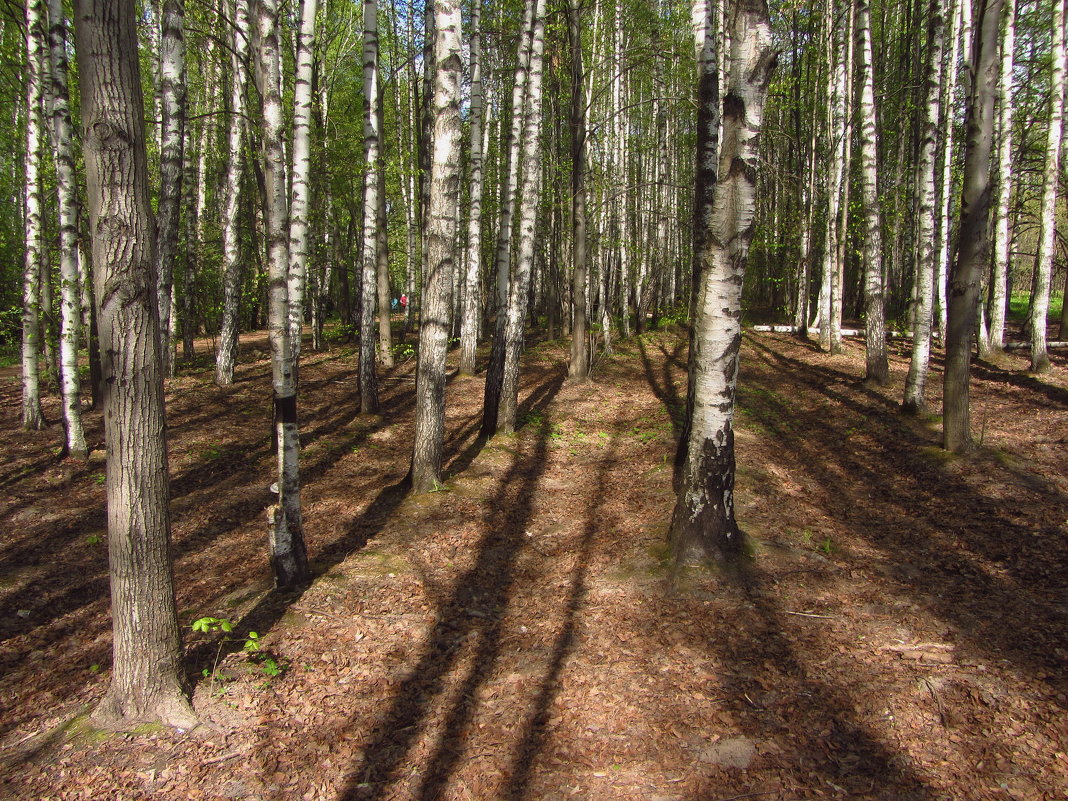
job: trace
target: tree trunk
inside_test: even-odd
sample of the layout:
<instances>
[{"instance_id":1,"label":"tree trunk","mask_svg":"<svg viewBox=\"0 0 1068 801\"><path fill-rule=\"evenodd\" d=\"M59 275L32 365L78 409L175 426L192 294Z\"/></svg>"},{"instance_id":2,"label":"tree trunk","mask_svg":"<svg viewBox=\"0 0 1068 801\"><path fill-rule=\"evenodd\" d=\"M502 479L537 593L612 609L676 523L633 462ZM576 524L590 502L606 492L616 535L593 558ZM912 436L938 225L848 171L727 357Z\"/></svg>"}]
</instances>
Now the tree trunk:
<instances>
[{"instance_id":1,"label":"tree trunk","mask_svg":"<svg viewBox=\"0 0 1068 801\"><path fill-rule=\"evenodd\" d=\"M299 365L302 341L309 244L308 239L311 189L310 182L313 58L315 42L318 0L302 0L299 4L300 26L297 43L294 95L292 158L292 205L290 218L288 291L288 324L294 365Z\"/></svg>"},{"instance_id":2,"label":"tree trunk","mask_svg":"<svg viewBox=\"0 0 1068 801\"><path fill-rule=\"evenodd\" d=\"M378 202L376 232L377 241L376 252L376 274L378 318L378 358L384 368L392 368L394 364L392 348L391 313L391 296L389 274L388 229L386 190L386 179L384 163L378 171ZM384 129L384 105L381 101L378 105L379 131Z\"/></svg>"},{"instance_id":3,"label":"tree trunk","mask_svg":"<svg viewBox=\"0 0 1068 801\"><path fill-rule=\"evenodd\" d=\"M49 32L52 114L52 132L55 155L59 226L59 244L61 287L60 377L66 438L65 449L68 456L81 460L86 459L87 451L81 416L78 356L82 314L78 243L78 201L67 76L67 32L65 16L61 0L49 0Z\"/></svg>"},{"instance_id":4,"label":"tree trunk","mask_svg":"<svg viewBox=\"0 0 1068 801\"><path fill-rule=\"evenodd\" d=\"M380 147L378 70L377 0L364 0L364 45L365 149L362 270L360 317L360 348L359 352L360 408L362 414L376 414L379 410L379 403L376 366L375 308L377 299L376 285L377 267L377 235Z\"/></svg>"},{"instance_id":5,"label":"tree trunk","mask_svg":"<svg viewBox=\"0 0 1068 801\"><path fill-rule=\"evenodd\" d=\"M944 448L955 453L966 452L973 447L970 430L969 377L978 298L979 277L989 258L989 227L991 154L994 124L994 102L998 77L997 40L1003 0L978 0L973 49L974 81L971 87L967 119L964 174L958 254L950 279L943 398L944 420Z\"/></svg>"},{"instance_id":6,"label":"tree trunk","mask_svg":"<svg viewBox=\"0 0 1068 801\"><path fill-rule=\"evenodd\" d=\"M1009 207L1012 188L1011 158L1012 132L1012 92L1015 37L1015 1L1005 3L1005 17L1002 28L1001 41L1001 63L998 102L999 107L998 128L999 139L998 150L998 177L995 189L995 224L993 238L993 257L988 338L984 355L1003 350L1010 246Z\"/></svg>"},{"instance_id":7,"label":"tree trunk","mask_svg":"<svg viewBox=\"0 0 1068 801\"><path fill-rule=\"evenodd\" d=\"M926 93L926 111L920 143L919 161L916 180L919 198L917 217L918 228L915 285L916 306L914 310L912 350L910 366L906 380L902 410L909 414L920 415L926 410L925 390L929 367L933 317L934 285L938 252L935 239L936 179L936 148L940 115L940 100L944 37L944 20L942 16L942 0L931 0L929 15L929 50Z\"/></svg>"},{"instance_id":8,"label":"tree trunk","mask_svg":"<svg viewBox=\"0 0 1068 801\"><path fill-rule=\"evenodd\" d=\"M461 7L455 0L436 0L434 58L436 63L433 98L433 128L430 194L426 232L428 267L421 308L416 388L415 426L410 477L413 491L417 493L431 492L440 486L444 435L446 360L449 333L448 316L451 305L452 273L454 267L460 173L461 122L459 113L460 81L462 70L461 39Z\"/></svg>"},{"instance_id":9,"label":"tree trunk","mask_svg":"<svg viewBox=\"0 0 1068 801\"><path fill-rule=\"evenodd\" d=\"M180 643L169 554L168 473L153 235L143 125L144 119L133 0L77 0L75 14L85 162L101 350L104 373L104 413L107 448L106 484L113 629L113 667L110 687L94 713L97 722L120 728L148 720L189 729L197 721L183 689Z\"/></svg>"},{"instance_id":10,"label":"tree trunk","mask_svg":"<svg viewBox=\"0 0 1068 801\"><path fill-rule=\"evenodd\" d=\"M185 71L184 16L184 0L163 0L159 57L160 65L161 128L160 187L157 220L157 269L161 346L164 374L171 377L174 371L174 315L172 309L174 268L177 252L183 169L183 155L185 136L186 76Z\"/></svg>"},{"instance_id":11,"label":"tree trunk","mask_svg":"<svg viewBox=\"0 0 1068 801\"><path fill-rule=\"evenodd\" d=\"M698 297L692 346L696 351L689 380L695 387L694 404L670 534L672 551L677 565L707 558L723 558L741 552L743 538L735 520L733 495L735 471L733 418L741 334L741 294L748 249L753 236L759 156L758 147L765 97L776 59L771 36L769 13L765 0L737 0L733 23L728 90L723 102L722 141L711 222L703 247L702 284Z\"/></svg>"},{"instance_id":12,"label":"tree trunk","mask_svg":"<svg viewBox=\"0 0 1068 801\"><path fill-rule=\"evenodd\" d=\"M936 231L937 255L935 279L935 308L933 322L941 336L945 337L947 321L947 304L946 297L949 263L951 255L954 134L954 112L958 73L958 54L963 42L962 30L971 26L965 6L970 7L970 0L949 0L949 11L951 22L951 31L948 61L944 71L942 113L945 117L941 128L943 139L941 172L939 183L939 211Z\"/></svg>"},{"instance_id":13,"label":"tree trunk","mask_svg":"<svg viewBox=\"0 0 1068 801\"><path fill-rule=\"evenodd\" d=\"M239 249L238 220L240 212L240 193L244 131L245 87L247 76L244 62L248 52L249 14L248 0L235 0L231 56L232 78L230 94L230 106L228 147L231 157L228 161L223 193L222 246L223 313L217 356L215 380L218 385L232 384L238 343L240 293L241 289L241 269Z\"/></svg>"},{"instance_id":14,"label":"tree trunk","mask_svg":"<svg viewBox=\"0 0 1068 801\"><path fill-rule=\"evenodd\" d=\"M1065 53L1064 30L1065 0L1055 0L1053 7L1052 43L1052 66L1050 80L1050 105L1040 222L1041 230L1035 266L1034 287L1030 305L1029 327L1031 336L1030 369L1033 373L1049 372L1050 364L1047 348L1047 326L1056 221L1055 213L1060 162L1065 77Z\"/></svg>"},{"instance_id":15,"label":"tree trunk","mask_svg":"<svg viewBox=\"0 0 1068 801\"><path fill-rule=\"evenodd\" d=\"M882 387L889 382L884 301L882 243L877 176L878 169L876 131L876 118L873 79L873 60L869 0L857 0L856 7L861 89L860 114L861 118L860 133L862 191L865 230L863 247L865 302L866 381Z\"/></svg>"},{"instance_id":16,"label":"tree trunk","mask_svg":"<svg viewBox=\"0 0 1068 801\"><path fill-rule=\"evenodd\" d=\"M470 59L471 88L470 113L470 209L468 221L468 236L464 272L463 306L460 339L459 374L468 376L473 375L475 368L480 302L481 218L483 183L483 120L484 108L481 69L481 33L480 28L481 0L474 0L471 12Z\"/></svg>"},{"instance_id":17,"label":"tree trunk","mask_svg":"<svg viewBox=\"0 0 1068 801\"><path fill-rule=\"evenodd\" d=\"M40 429L44 427L44 419L40 403L40 293L43 251L41 205L41 131L43 95L42 56L44 46L44 7L41 0L27 0L25 12L26 26L26 141L24 215L25 254L23 280L22 345L22 424L25 429Z\"/></svg>"},{"instance_id":18,"label":"tree trunk","mask_svg":"<svg viewBox=\"0 0 1068 801\"><path fill-rule=\"evenodd\" d=\"M299 467L299 432L297 416L297 366L289 329L288 279L289 257L288 209L282 140L283 124L282 102L279 90L280 60L277 0L259 0L258 28L259 32L258 66L262 83L264 172L266 191L266 229L268 249L269 291L268 322L271 351L274 410L274 430L278 469L277 487L279 499L268 511L269 554L277 586L286 588L298 585L310 577L303 535Z\"/></svg>"},{"instance_id":19,"label":"tree trunk","mask_svg":"<svg viewBox=\"0 0 1068 801\"><path fill-rule=\"evenodd\" d=\"M567 9L569 39L571 46L571 78L572 88L570 121L571 131L572 179L573 277L572 284L573 308L572 335L570 353L569 380L582 382L588 378L589 368L586 332L588 323L586 298L588 285L586 197L585 179L586 165L586 112L585 79L583 67L581 16L580 0L568 0Z\"/></svg>"}]
</instances>

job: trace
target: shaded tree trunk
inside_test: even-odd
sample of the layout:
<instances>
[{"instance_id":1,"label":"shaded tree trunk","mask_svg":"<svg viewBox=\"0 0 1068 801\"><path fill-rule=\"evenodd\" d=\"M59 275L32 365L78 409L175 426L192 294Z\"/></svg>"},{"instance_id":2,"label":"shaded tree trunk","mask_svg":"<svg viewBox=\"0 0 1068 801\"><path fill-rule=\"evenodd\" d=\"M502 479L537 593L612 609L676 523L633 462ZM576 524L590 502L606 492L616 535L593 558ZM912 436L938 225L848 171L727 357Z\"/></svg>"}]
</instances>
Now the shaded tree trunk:
<instances>
[{"instance_id":1,"label":"shaded tree trunk","mask_svg":"<svg viewBox=\"0 0 1068 801\"><path fill-rule=\"evenodd\" d=\"M573 312L569 372L570 380L585 381L589 373L589 353L586 338L588 320L587 305L588 266L587 261L586 178L586 104L583 62L580 0L568 0L567 8L568 30L571 49L571 80L572 90L570 115L572 168L571 205L573 240L573 269L572 284Z\"/></svg>"},{"instance_id":2,"label":"shaded tree trunk","mask_svg":"<svg viewBox=\"0 0 1068 801\"><path fill-rule=\"evenodd\" d=\"M464 272L464 285L460 343L459 369L460 375L474 375L480 304L480 278L483 177L483 118L484 110L481 66L481 33L480 28L481 0L474 0L471 13L470 56L471 91L470 110L470 210L468 222L468 236Z\"/></svg>"}]
</instances>

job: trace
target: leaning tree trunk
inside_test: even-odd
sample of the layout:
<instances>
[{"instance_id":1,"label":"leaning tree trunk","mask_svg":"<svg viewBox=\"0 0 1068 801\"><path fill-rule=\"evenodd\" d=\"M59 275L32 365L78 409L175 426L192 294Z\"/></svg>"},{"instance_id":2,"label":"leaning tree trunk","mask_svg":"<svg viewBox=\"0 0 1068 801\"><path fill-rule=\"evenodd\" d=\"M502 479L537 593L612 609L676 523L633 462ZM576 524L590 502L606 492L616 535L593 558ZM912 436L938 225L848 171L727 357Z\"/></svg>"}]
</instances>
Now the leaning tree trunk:
<instances>
[{"instance_id":1,"label":"leaning tree trunk","mask_svg":"<svg viewBox=\"0 0 1068 801\"><path fill-rule=\"evenodd\" d=\"M177 253L184 155L186 88L183 0L163 0L159 57L161 81L160 85L161 111L160 187L157 220L157 270L161 349L165 375L174 375L174 316L172 308L174 269Z\"/></svg>"},{"instance_id":2,"label":"leaning tree trunk","mask_svg":"<svg viewBox=\"0 0 1068 801\"><path fill-rule=\"evenodd\" d=\"M78 358L82 310L78 244L78 200L67 75L67 29L62 0L49 0L49 36L52 113L52 132L55 155L59 227L59 246L61 285L60 351L60 375L67 454L76 459L86 459L87 451L81 415Z\"/></svg>"},{"instance_id":3,"label":"leaning tree trunk","mask_svg":"<svg viewBox=\"0 0 1068 801\"><path fill-rule=\"evenodd\" d=\"M434 49L435 68L434 72L432 154L426 245L428 269L421 303L416 388L415 426L410 477L413 492L430 492L440 487L444 436L446 362L457 225L457 204L459 196L461 128L459 107L462 66L461 43L461 7L455 0L435 0Z\"/></svg>"},{"instance_id":4,"label":"leaning tree trunk","mask_svg":"<svg viewBox=\"0 0 1068 801\"><path fill-rule=\"evenodd\" d=\"M362 267L361 272L359 373L361 414L376 414L379 410L379 402L376 367L375 309L377 298L376 286L377 272L377 237L379 177L380 147L378 72L377 0L364 0L364 96L365 156Z\"/></svg>"},{"instance_id":5,"label":"leaning tree trunk","mask_svg":"<svg viewBox=\"0 0 1068 801\"><path fill-rule=\"evenodd\" d=\"M75 15L86 176L103 372L108 530L113 630L113 665L110 688L94 712L98 722L122 728L141 721L157 721L187 729L197 720L183 689L180 641L169 552L168 469L154 253L154 236L145 151L144 117L133 0L75 0Z\"/></svg>"},{"instance_id":6,"label":"leaning tree trunk","mask_svg":"<svg viewBox=\"0 0 1068 801\"><path fill-rule=\"evenodd\" d=\"M294 364L299 365L302 340L305 289L307 284L308 236L311 189L309 179L310 173L313 61L318 0L300 0L301 22L296 53L297 62L294 97L292 159L292 202L290 222L288 293L288 324Z\"/></svg>"},{"instance_id":7,"label":"leaning tree trunk","mask_svg":"<svg viewBox=\"0 0 1068 801\"><path fill-rule=\"evenodd\" d=\"M572 286L573 312L570 354L569 378L574 381L586 381L589 373L589 351L586 340L588 317L586 297L588 283L586 197L585 179L586 167L586 115L585 76L583 71L581 15L580 0L568 0L567 9L569 38L571 45L571 79L572 89L570 114L572 170L571 204L573 239L573 267Z\"/></svg>"},{"instance_id":8,"label":"leaning tree trunk","mask_svg":"<svg viewBox=\"0 0 1068 801\"><path fill-rule=\"evenodd\" d=\"M682 464L670 538L676 564L708 558L723 558L740 552L743 538L735 519L733 498L735 470L733 417L741 336L741 296L746 260L755 222L759 138L767 89L776 60L771 35L769 12L765 0L737 0L733 23L728 90L722 106L722 141L711 221L704 243L701 287L695 312L691 382L696 388L685 459Z\"/></svg>"},{"instance_id":9,"label":"leaning tree trunk","mask_svg":"<svg viewBox=\"0 0 1068 801\"><path fill-rule=\"evenodd\" d=\"M470 110L470 209L468 223L468 238L464 270L463 308L461 318L459 369L460 375L474 375L479 321L480 296L481 217L483 184L483 116L484 110L481 68L481 35L480 26L481 0L474 0L471 13L470 56L471 91Z\"/></svg>"},{"instance_id":10,"label":"leaning tree trunk","mask_svg":"<svg viewBox=\"0 0 1068 801\"><path fill-rule=\"evenodd\" d=\"M520 190L519 242L515 273L509 287L509 297L503 341L495 342L494 348L503 350L504 356L501 375L499 402L496 418L496 433L506 434L514 432L518 405L519 363L523 345L528 305L527 301L534 259L535 239L542 173L540 140L542 116L542 85L545 17L545 0L536 0L531 43L529 80L525 105L522 155L523 175Z\"/></svg>"},{"instance_id":11,"label":"leaning tree trunk","mask_svg":"<svg viewBox=\"0 0 1068 801\"><path fill-rule=\"evenodd\" d=\"M1015 37L1015 1L1005 3L1005 18L1003 23L1001 39L1001 61L998 102L999 107L998 130L999 134L998 155L998 178L995 190L995 222L993 238L993 253L988 341L983 348L985 356L1003 349L1006 314L1006 293L1009 268L1010 234L1009 223L1009 207L1012 188L1011 160L1012 130L1012 92Z\"/></svg>"},{"instance_id":12,"label":"leaning tree trunk","mask_svg":"<svg viewBox=\"0 0 1068 801\"><path fill-rule=\"evenodd\" d=\"M864 244L863 249L864 273L866 358L866 381L881 386L889 382L889 370L886 343L881 225L880 221L879 206L875 100L873 82L873 60L869 0L858 0L856 6L858 47L860 55L861 88L860 112L861 116L860 135L862 190L864 221Z\"/></svg>"},{"instance_id":13,"label":"leaning tree trunk","mask_svg":"<svg viewBox=\"0 0 1068 801\"><path fill-rule=\"evenodd\" d=\"M929 366L933 318L934 286L938 254L935 240L936 174L936 147L940 114L940 83L943 59L944 21L942 14L942 0L931 0L929 15L929 47L926 94L926 110L920 142L919 161L916 180L919 200L917 214L917 245L915 291L916 301L911 359L904 392L903 409L906 413L918 415L926 410L925 390Z\"/></svg>"},{"instance_id":14,"label":"leaning tree trunk","mask_svg":"<svg viewBox=\"0 0 1068 801\"><path fill-rule=\"evenodd\" d=\"M953 453L966 452L973 447L970 431L969 378L978 299L979 279L989 257L990 166L994 124L994 102L998 77L997 41L998 27L1004 0L978 0L973 45L974 80L971 88L967 118L963 190L958 255L950 278L943 399L944 421L944 447Z\"/></svg>"},{"instance_id":15,"label":"leaning tree trunk","mask_svg":"<svg viewBox=\"0 0 1068 801\"><path fill-rule=\"evenodd\" d=\"M1041 212L1041 228L1030 309L1029 325L1031 338L1030 359L1030 370L1035 373L1047 372L1050 368L1047 346L1047 321L1054 250L1055 216L1060 159L1064 95L1065 57L1064 26L1065 0L1055 0L1053 8L1053 23L1051 36L1053 44L1052 63L1050 82L1050 106Z\"/></svg>"},{"instance_id":16,"label":"leaning tree trunk","mask_svg":"<svg viewBox=\"0 0 1068 801\"><path fill-rule=\"evenodd\" d=\"M274 435L277 452L278 476L277 481L278 503L269 510L269 552L277 586L292 587L308 579L309 571L303 535L299 467L299 432L297 416L297 367L289 330L288 276L289 260L288 209L282 136L283 128L282 102L279 91L280 61L277 0L259 0L259 66L262 83L264 176L266 188L266 229L268 249L269 291L268 323L271 348L274 409Z\"/></svg>"},{"instance_id":17,"label":"leaning tree trunk","mask_svg":"<svg viewBox=\"0 0 1068 801\"><path fill-rule=\"evenodd\" d=\"M22 424L24 429L41 429L45 425L40 403L40 292L43 252L41 206L41 130L43 91L41 68L44 43L44 8L41 0L28 0L26 7L26 132L24 222L25 250L24 264L22 329Z\"/></svg>"},{"instance_id":18,"label":"leaning tree trunk","mask_svg":"<svg viewBox=\"0 0 1068 801\"><path fill-rule=\"evenodd\" d=\"M248 0L234 0L234 23L231 54L232 78L230 97L230 123L228 140L229 158L223 191L222 248L223 313L216 363L215 383L222 385L232 384L237 352L241 282L238 224L240 209L240 188L242 177L242 160L245 125L245 86L247 78L245 59L248 51L249 15Z\"/></svg>"}]
</instances>

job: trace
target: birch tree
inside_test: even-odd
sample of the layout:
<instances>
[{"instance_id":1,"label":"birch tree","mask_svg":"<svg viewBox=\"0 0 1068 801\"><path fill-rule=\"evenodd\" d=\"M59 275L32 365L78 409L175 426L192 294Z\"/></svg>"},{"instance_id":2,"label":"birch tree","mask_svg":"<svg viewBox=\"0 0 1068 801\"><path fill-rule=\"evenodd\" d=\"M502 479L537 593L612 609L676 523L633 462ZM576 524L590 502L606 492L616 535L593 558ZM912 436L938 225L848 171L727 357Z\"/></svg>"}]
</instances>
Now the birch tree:
<instances>
[{"instance_id":1,"label":"birch tree","mask_svg":"<svg viewBox=\"0 0 1068 801\"><path fill-rule=\"evenodd\" d=\"M40 292L43 254L41 206L41 133L43 96L42 53L44 46L44 7L41 0L27 0L25 11L26 79L25 131L24 256L22 328L22 424L24 429L40 429L45 426L40 400Z\"/></svg>"},{"instance_id":2,"label":"birch tree","mask_svg":"<svg viewBox=\"0 0 1068 801\"><path fill-rule=\"evenodd\" d=\"M309 572L303 535L299 465L299 432L297 414L297 365L289 329L288 277L289 259L288 198L284 169L282 100L280 94L280 53L277 0L259 0L258 25L259 42L258 61L262 86L263 142L269 282L268 326L271 351L274 416L274 437L277 454L278 475L277 482L278 502L268 510L270 559L278 587L293 587L306 580Z\"/></svg>"},{"instance_id":3,"label":"birch tree","mask_svg":"<svg viewBox=\"0 0 1068 801\"><path fill-rule=\"evenodd\" d=\"M483 183L483 117L484 113L481 54L481 0L473 0L471 12L470 55L471 96L470 105L470 147L469 170L470 206L468 222L467 245L464 267L464 285L460 343L459 371L461 375L474 375L479 320L482 205Z\"/></svg>"},{"instance_id":4,"label":"birch tree","mask_svg":"<svg viewBox=\"0 0 1068 801\"><path fill-rule=\"evenodd\" d=\"M445 361L447 352L457 225L457 205L459 193L461 128L459 107L462 66L461 45L461 9L457 0L434 0L434 71L432 153L426 245L428 267L421 308L416 386L415 426L410 477L412 490L417 493L429 492L440 487L444 434L445 390Z\"/></svg>"},{"instance_id":5,"label":"birch tree","mask_svg":"<svg viewBox=\"0 0 1068 801\"><path fill-rule=\"evenodd\" d=\"M567 0L568 33L571 49L571 109L570 116L572 172L571 199L573 272L572 277L572 333L568 377L574 381L587 380L589 372L589 349L586 341L588 268L587 261L586 176L586 104L581 21L581 0Z\"/></svg>"},{"instance_id":6,"label":"birch tree","mask_svg":"<svg viewBox=\"0 0 1068 801\"><path fill-rule=\"evenodd\" d=\"M768 8L765 0L738 0L734 6L730 41L731 53L726 95L722 107L722 142L711 218L702 253L702 282L696 305L692 346L696 351L689 379L695 388L686 449L678 475L677 498L670 531L672 551L677 564L708 558L723 558L740 551L743 537L735 519L734 496L735 464L733 418L741 335L741 292L749 245L753 235L759 156L758 147L767 90L776 59L772 40Z\"/></svg>"},{"instance_id":7,"label":"birch tree","mask_svg":"<svg viewBox=\"0 0 1068 801\"><path fill-rule=\"evenodd\" d=\"M360 408L362 414L373 414L379 412L379 403L376 368L375 321L378 238L376 234L379 206L380 135L378 105L380 101L378 87L378 51L377 0L364 0L364 49L363 53L365 113L364 159L365 163L363 221L362 281L360 317L359 377L360 383Z\"/></svg>"},{"instance_id":8,"label":"birch tree","mask_svg":"<svg viewBox=\"0 0 1068 801\"><path fill-rule=\"evenodd\" d=\"M1003 0L977 0L972 62L974 69L967 116L963 191L961 205L960 244L950 280L943 397L945 449L957 453L968 451L973 447L970 430L969 378L978 299L979 277L989 256L990 169L994 122L994 102L998 77L997 40Z\"/></svg>"},{"instance_id":9,"label":"birch tree","mask_svg":"<svg viewBox=\"0 0 1068 801\"><path fill-rule=\"evenodd\" d=\"M935 236L936 184L936 151L940 113L940 100L944 37L944 22L942 14L942 0L931 0L929 11L929 35L925 109L916 179L918 199L917 222L917 247L915 285L916 304L913 321L914 327L910 365L906 380L903 409L908 414L921 414L926 410L925 391L929 365L933 319L934 283L938 254Z\"/></svg>"},{"instance_id":10,"label":"birch tree","mask_svg":"<svg viewBox=\"0 0 1068 801\"><path fill-rule=\"evenodd\" d=\"M81 415L78 355L81 327L81 281L78 246L78 201L67 73L67 35L66 20L61 0L49 0L49 48L50 54L52 137L55 156L59 228L59 247L61 286L60 353L60 375L65 433L65 452L73 459L86 459L87 449Z\"/></svg>"},{"instance_id":11,"label":"birch tree","mask_svg":"<svg viewBox=\"0 0 1068 801\"><path fill-rule=\"evenodd\" d=\"M85 164L100 344L103 367L108 537L113 633L113 664L110 687L93 714L99 723L120 727L151 720L187 729L197 723L183 686L180 642L169 553L168 478L162 363L156 289L154 238L145 150L144 112L134 23L136 14L133 0L75 0L75 17Z\"/></svg>"},{"instance_id":12,"label":"birch tree","mask_svg":"<svg viewBox=\"0 0 1068 801\"><path fill-rule=\"evenodd\" d=\"M231 72L228 147L230 153L223 188L222 251L223 313L216 363L215 382L221 385L232 384L238 343L238 317L241 283L238 225L240 192L244 149L243 144L245 129L245 87L247 80L246 60L249 40L249 0L234 0L233 26L231 41Z\"/></svg>"},{"instance_id":13,"label":"birch tree","mask_svg":"<svg viewBox=\"0 0 1068 801\"><path fill-rule=\"evenodd\" d=\"M1050 364L1047 347L1047 324L1056 222L1057 185L1060 172L1060 162L1065 79L1065 49L1064 32L1065 0L1055 0L1053 4L1052 23L1052 62L1050 80L1049 120L1046 145L1042 200L1040 214L1040 231L1038 252L1036 258L1029 318L1031 344L1030 351L1030 370L1034 373L1049 372Z\"/></svg>"}]
</instances>

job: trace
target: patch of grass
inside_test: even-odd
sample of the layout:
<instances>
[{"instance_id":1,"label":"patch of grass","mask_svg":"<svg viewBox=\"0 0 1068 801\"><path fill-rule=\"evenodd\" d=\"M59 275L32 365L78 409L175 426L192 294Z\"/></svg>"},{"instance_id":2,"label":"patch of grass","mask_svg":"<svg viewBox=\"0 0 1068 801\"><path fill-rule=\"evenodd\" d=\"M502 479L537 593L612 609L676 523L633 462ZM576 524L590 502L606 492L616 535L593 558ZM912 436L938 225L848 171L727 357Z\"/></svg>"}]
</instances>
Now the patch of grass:
<instances>
[{"instance_id":1,"label":"patch of grass","mask_svg":"<svg viewBox=\"0 0 1068 801\"><path fill-rule=\"evenodd\" d=\"M1025 322L1028 318L1028 312L1030 301L1030 292L1013 292L1009 306L1009 318L1017 322ZM1048 322L1058 322L1061 316L1064 299L1063 294L1051 293L1047 318Z\"/></svg>"}]
</instances>

